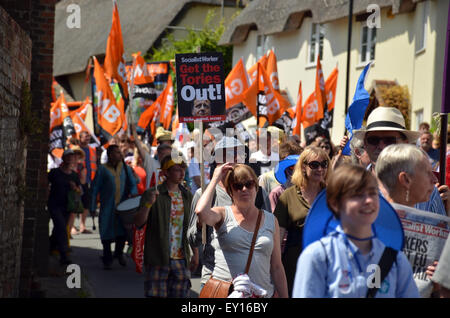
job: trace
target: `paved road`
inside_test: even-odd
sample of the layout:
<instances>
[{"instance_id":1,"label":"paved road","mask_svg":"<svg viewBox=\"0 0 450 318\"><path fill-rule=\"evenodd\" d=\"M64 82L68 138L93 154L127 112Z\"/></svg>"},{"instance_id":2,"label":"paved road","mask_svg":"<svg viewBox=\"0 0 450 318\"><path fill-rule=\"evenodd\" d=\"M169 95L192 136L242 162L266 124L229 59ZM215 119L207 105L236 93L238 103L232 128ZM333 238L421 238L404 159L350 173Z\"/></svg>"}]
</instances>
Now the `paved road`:
<instances>
[{"instance_id":1,"label":"paved road","mask_svg":"<svg viewBox=\"0 0 450 318\"><path fill-rule=\"evenodd\" d=\"M127 261L127 266L123 267L116 261L113 263L112 270L104 270L100 256L102 256L102 247L98 230L98 217L94 220L97 228L92 234L84 234L74 235L71 241L72 255L72 260L80 266L82 275L86 278L90 286L93 297L100 298L143 298L143 274L140 274L135 271L135 265L133 261L130 257L126 257ZM197 276L191 279L192 287L189 297L197 297L199 292L200 280ZM87 228L92 231L92 219L90 216L87 221ZM78 220L74 223L78 226Z\"/></svg>"}]
</instances>

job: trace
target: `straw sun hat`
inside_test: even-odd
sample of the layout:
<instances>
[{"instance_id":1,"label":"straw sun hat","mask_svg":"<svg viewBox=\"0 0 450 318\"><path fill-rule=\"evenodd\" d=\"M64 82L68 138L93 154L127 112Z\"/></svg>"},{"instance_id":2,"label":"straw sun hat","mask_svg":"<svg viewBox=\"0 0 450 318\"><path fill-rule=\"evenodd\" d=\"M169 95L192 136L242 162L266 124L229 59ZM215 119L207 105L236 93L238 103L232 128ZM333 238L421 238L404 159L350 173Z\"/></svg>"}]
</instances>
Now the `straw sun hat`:
<instances>
[{"instance_id":1,"label":"straw sun hat","mask_svg":"<svg viewBox=\"0 0 450 318\"><path fill-rule=\"evenodd\" d=\"M407 130L405 126L405 121L401 112L397 108L391 107L385 107L381 106L376 108L372 111L368 117L367 123L367 127L357 130L353 130L353 138L363 141L366 133L372 131L397 131L403 133L407 138L409 143L415 143L420 136L420 132L416 131Z\"/></svg>"}]
</instances>

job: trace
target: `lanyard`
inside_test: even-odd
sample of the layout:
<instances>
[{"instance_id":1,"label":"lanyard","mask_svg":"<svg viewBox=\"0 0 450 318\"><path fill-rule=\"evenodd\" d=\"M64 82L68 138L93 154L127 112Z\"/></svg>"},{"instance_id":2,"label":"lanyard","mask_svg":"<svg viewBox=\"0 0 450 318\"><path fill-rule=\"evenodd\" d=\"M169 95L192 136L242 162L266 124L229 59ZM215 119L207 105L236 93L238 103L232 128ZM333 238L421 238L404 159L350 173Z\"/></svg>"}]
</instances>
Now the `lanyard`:
<instances>
[{"instance_id":1,"label":"lanyard","mask_svg":"<svg viewBox=\"0 0 450 318\"><path fill-rule=\"evenodd\" d=\"M344 233L344 238L347 248L353 256L354 259L358 267L359 273L360 274L364 273L363 272L362 268L356 254L356 252L352 247L348 240L347 236ZM350 265L350 261L349 263L349 267L351 267Z\"/></svg>"}]
</instances>

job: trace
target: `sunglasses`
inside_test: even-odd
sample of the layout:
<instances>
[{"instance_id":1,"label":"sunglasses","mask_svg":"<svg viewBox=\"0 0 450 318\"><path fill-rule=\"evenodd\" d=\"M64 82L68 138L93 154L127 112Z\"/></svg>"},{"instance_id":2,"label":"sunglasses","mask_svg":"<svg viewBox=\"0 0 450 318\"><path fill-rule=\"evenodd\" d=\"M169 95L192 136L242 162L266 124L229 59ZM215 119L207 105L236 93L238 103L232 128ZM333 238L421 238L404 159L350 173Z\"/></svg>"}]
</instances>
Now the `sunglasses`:
<instances>
[{"instance_id":1,"label":"sunglasses","mask_svg":"<svg viewBox=\"0 0 450 318\"><path fill-rule=\"evenodd\" d=\"M232 184L232 188L236 191L238 191L242 190L244 186L248 189L252 189L255 185L255 182L252 180L242 183L236 183Z\"/></svg>"},{"instance_id":2,"label":"sunglasses","mask_svg":"<svg viewBox=\"0 0 450 318\"><path fill-rule=\"evenodd\" d=\"M321 162L317 161L312 161L306 164L313 170L315 170L321 167L324 169L326 169L328 166L328 162L329 161L325 160Z\"/></svg>"},{"instance_id":3,"label":"sunglasses","mask_svg":"<svg viewBox=\"0 0 450 318\"><path fill-rule=\"evenodd\" d=\"M375 146L379 145L380 141L383 141L383 144L387 145L396 144L397 142L397 137L393 136L387 136L383 137L375 136L370 136L366 138L367 142L367 143L373 146Z\"/></svg>"}]
</instances>

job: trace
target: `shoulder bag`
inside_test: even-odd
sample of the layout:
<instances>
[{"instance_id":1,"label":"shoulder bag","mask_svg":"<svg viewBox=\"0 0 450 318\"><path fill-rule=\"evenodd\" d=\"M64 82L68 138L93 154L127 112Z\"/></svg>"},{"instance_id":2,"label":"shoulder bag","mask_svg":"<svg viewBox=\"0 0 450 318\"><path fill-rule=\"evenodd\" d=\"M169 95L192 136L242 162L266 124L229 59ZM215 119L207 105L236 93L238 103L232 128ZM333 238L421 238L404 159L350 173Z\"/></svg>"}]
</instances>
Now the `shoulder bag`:
<instances>
[{"instance_id":1,"label":"shoulder bag","mask_svg":"<svg viewBox=\"0 0 450 318\"><path fill-rule=\"evenodd\" d=\"M211 277L206 283L202 289L200 293L199 298L227 298L229 294L233 291L233 286L232 282L223 281L215 278L211 276ZM259 227L262 215L262 211L260 209L259 212L253 236L249 254L244 274L248 274L249 269L251 264L252 257L257 236L258 235Z\"/></svg>"}]
</instances>

